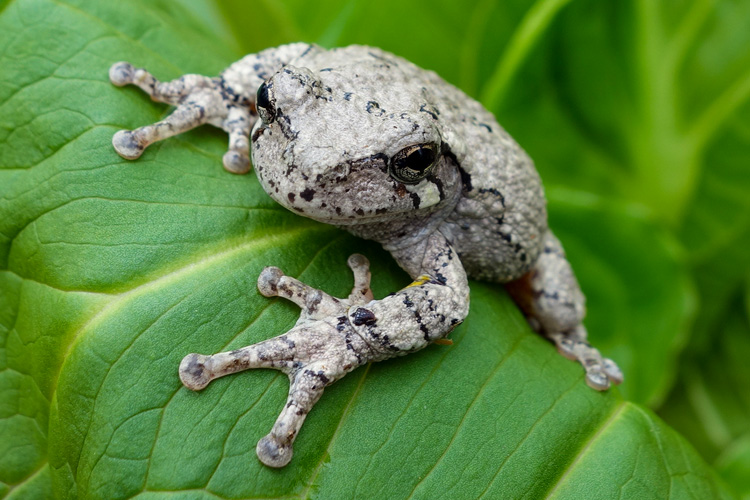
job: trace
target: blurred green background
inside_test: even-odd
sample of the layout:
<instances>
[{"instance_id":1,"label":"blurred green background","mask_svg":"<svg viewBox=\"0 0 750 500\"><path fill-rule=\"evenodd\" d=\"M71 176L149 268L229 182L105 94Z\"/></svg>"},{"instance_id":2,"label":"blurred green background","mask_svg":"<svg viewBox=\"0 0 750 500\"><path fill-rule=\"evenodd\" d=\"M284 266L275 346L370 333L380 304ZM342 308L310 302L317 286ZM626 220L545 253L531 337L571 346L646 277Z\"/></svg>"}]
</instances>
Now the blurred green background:
<instances>
[{"instance_id":1,"label":"blurred green background","mask_svg":"<svg viewBox=\"0 0 750 500\"><path fill-rule=\"evenodd\" d=\"M90 1L0 0L0 168L0 196L1 333L17 328L15 315L30 302L63 312L58 317L34 316L28 331L64 331L33 364L43 375L40 393L54 393L58 369L75 335L73 326L107 302L106 293L126 291L132 280L145 280L173 264L155 249L153 261L123 279L128 261L114 250L84 276L74 262L86 249L58 247L54 259L32 245L46 238L43 232L14 240L17 233L55 206L93 197L89 190L121 185L136 197L155 191L167 199L189 199L196 194L179 188L183 173L162 164L169 182L135 169L98 180L65 172L91 160L93 173L104 172L115 159L105 139L124 123L144 124L144 115L155 121L167 111L134 92L114 91L106 80L106 68L124 45L164 78L188 71L215 74L239 55L293 41L315 42L328 47L357 43L379 46L434 71L486 105L536 162L549 197L550 224L564 243L589 301L587 325L595 344L622 366L627 378L620 391L627 400L650 407L688 440L740 496L750 498L750 127L750 0L481 0L474 2L380 0L257 1L203 0L103 3ZM250 179L226 178L206 168L220 156L225 137L205 130L165 144L164 151L183 161L191 175L223 189L223 196L205 187L206 203L244 206L240 189L248 189L264 210L271 206ZM175 254L184 257L217 237L193 229L198 214L174 224L174 237L147 222L155 216L142 207L142 227L131 230L136 236L181 248ZM10 401L0 405L4 415L26 412L38 421L37 462L46 460L47 405L39 411L12 399L23 390L0 377ZM23 291L16 274L70 293L64 299L47 290ZM121 219L89 207L115 235ZM68 234L95 234L82 214ZM1 359L5 371L15 361L10 340ZM239 216L220 231L242 231L245 220ZM58 151L71 156L51 167L47 157ZM41 25L43 36L31 37L24 29ZM129 106L126 118L111 118L114 111ZM101 137L65 147L100 131ZM278 227L297 224L279 215Z\"/></svg>"}]
</instances>

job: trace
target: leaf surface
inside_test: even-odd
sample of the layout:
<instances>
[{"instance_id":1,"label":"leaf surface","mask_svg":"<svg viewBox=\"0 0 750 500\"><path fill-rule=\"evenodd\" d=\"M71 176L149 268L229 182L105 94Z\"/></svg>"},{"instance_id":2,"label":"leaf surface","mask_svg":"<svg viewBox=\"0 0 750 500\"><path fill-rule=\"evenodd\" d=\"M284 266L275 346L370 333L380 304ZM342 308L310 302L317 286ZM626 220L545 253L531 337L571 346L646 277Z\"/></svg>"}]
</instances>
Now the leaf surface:
<instances>
[{"instance_id":1,"label":"leaf surface","mask_svg":"<svg viewBox=\"0 0 750 500\"><path fill-rule=\"evenodd\" d=\"M501 286L473 283L471 317L452 334L454 346L434 346L409 357L361 368L326 391L296 441L294 462L282 470L267 469L255 459L254 443L267 432L284 403L288 382L271 371L254 371L216 381L199 394L182 388L175 370L187 352L212 352L242 346L283 332L293 324L299 311L292 304L260 297L254 285L261 268L270 264L334 295L345 295L352 283L344 259L356 250L372 258L375 294L382 297L408 282L383 249L287 212L272 203L253 176L232 176L219 168L227 137L206 127L152 146L138 162L124 162L111 149L114 131L150 123L169 112L134 88L116 89L106 79L111 62L127 59L167 80L187 72L215 74L240 55L217 29L223 22L209 3L187 9L168 3L15 0L0 12L0 246L0 418L0 494L13 498L165 498L372 498L541 497L640 498L729 497L721 482L683 439L647 410L622 399L616 390L599 394L584 385L581 367L560 357L551 345L533 333ZM654 243L653 265L664 279L682 279L679 264L670 267L669 247L648 223L612 208L608 217ZM563 216L556 224L564 234L570 221L595 221L598 208L569 202L563 198L555 203ZM577 241L570 231L570 246L592 255L622 247L616 234L602 234L600 250L595 239ZM685 290L660 302L677 311L671 321L679 323ZM628 277L611 270L613 295L628 290ZM632 392L645 395L646 382L636 382ZM670 346L676 335L671 330L663 345ZM519 3L516 15L528 14Z\"/></svg>"}]
</instances>

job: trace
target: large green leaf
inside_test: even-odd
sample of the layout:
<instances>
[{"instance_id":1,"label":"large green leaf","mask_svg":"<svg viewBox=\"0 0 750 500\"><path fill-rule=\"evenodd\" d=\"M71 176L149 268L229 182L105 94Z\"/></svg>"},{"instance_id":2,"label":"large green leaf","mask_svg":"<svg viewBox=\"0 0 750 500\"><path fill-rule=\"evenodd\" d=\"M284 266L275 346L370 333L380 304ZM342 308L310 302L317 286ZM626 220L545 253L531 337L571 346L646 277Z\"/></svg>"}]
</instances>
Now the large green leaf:
<instances>
[{"instance_id":1,"label":"large green leaf","mask_svg":"<svg viewBox=\"0 0 750 500\"><path fill-rule=\"evenodd\" d=\"M180 359L188 352L211 352L241 346L285 331L299 312L287 302L262 298L254 288L261 267L273 264L330 293L344 296L351 282L344 258L353 251L366 252L373 262L374 290L379 297L405 285L406 279L386 253L372 245L275 207L252 176L232 176L219 168L227 137L206 128L155 145L137 162L124 162L110 149L113 131L154 121L168 111L133 88L116 89L106 81L111 62L124 59L149 67L165 80L187 72L216 73L239 56L212 4L185 1L187 10L170 3L15 0L0 13L0 373L0 492L6 498L153 498L180 495L189 498L371 498L500 498L613 498L709 498L730 496L688 443L647 410L621 399L617 390L599 394L584 385L581 367L558 356L551 345L534 334L501 287L473 283L471 317L453 334L454 346L434 346L409 357L362 368L329 389L311 414L297 442L295 460L283 470L270 470L255 460L254 442L268 431L284 401L288 382L275 372L258 371L218 380L199 394L182 388L175 372ZM670 372L658 366L679 340L688 292L683 271L657 227L619 208L559 198L552 205L562 216L553 221L574 256L591 299L592 337L637 374L626 391L642 401L657 397ZM627 297L615 314L645 322L656 313L634 299L629 290L642 276L626 272L645 263L655 306L670 309L670 320L660 327L657 354L640 364L637 344L623 344L629 321L616 321L617 333L607 338L609 325L600 306ZM329 26L325 16L311 16L330 40L344 41L371 7L343 3ZM533 10L520 1L507 9L521 22L545 13L551 17L564 3L540 2ZM600 223L594 238L580 237L576 225ZM632 234L649 256L624 251ZM445 26L449 15L464 15L461 8L442 6L440 18ZM624 231L601 231L611 221ZM475 17L490 5L479 4L471 14ZM442 53L423 43L437 61ZM287 8L300 17L301 3ZM418 28L427 33L435 26L428 22ZM604 260L616 250L613 266Z\"/></svg>"}]
</instances>

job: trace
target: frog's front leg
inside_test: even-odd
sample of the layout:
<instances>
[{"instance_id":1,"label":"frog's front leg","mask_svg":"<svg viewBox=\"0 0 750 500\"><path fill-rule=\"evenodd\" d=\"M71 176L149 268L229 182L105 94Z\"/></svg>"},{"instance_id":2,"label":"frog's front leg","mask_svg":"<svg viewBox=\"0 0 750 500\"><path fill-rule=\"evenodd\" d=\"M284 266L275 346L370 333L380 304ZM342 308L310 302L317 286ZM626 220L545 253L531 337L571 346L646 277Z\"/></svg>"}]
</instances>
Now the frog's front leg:
<instances>
[{"instance_id":1,"label":"frog's front leg","mask_svg":"<svg viewBox=\"0 0 750 500\"><path fill-rule=\"evenodd\" d=\"M509 284L508 288L516 301L528 317L532 326L555 343L559 352L570 359L579 361L586 371L586 381L589 386L598 390L605 390L610 386L610 382L618 384L624 379L622 373L613 360L602 357L599 351L587 342L587 333L582 321L585 315L585 300L561 245L555 236L548 230L544 237L543 251L531 271L519 279Z\"/></svg>"},{"instance_id":2,"label":"frog's front leg","mask_svg":"<svg viewBox=\"0 0 750 500\"><path fill-rule=\"evenodd\" d=\"M137 159L150 144L184 132L209 122L222 128L230 134L230 146L223 162L225 169L235 173L244 173L250 169L248 139L250 128L255 119L251 114L249 108L239 105L227 98L221 79L192 74L188 74L169 82L160 82L145 69L137 68L126 62L117 62L110 69L110 80L117 86L132 84L141 88L155 101L176 105L176 109L166 119L132 130L121 130L114 135L112 143L117 153L127 159Z\"/></svg>"},{"instance_id":3,"label":"frog's front leg","mask_svg":"<svg viewBox=\"0 0 750 500\"><path fill-rule=\"evenodd\" d=\"M180 364L179 375L184 385L191 390L201 390L214 379L252 368L273 368L287 374L291 383L287 402L269 434L259 441L256 450L259 459L270 467L283 467L292 459L293 443L307 415L322 394L325 388L358 366L372 359L372 350L352 329L347 320L347 313L351 307L371 302L369 263L363 256L355 254L347 261L354 274L354 286L348 299L338 299L283 274L279 268L267 267L258 278L258 288L263 295L284 297L296 303L303 310L295 327L285 334L242 348L209 356L194 354L187 355Z\"/></svg>"},{"instance_id":4,"label":"frog's front leg","mask_svg":"<svg viewBox=\"0 0 750 500\"><path fill-rule=\"evenodd\" d=\"M302 308L302 313L294 328L285 334L250 346L209 356L191 353L183 359L179 369L180 378L186 387L193 390L201 390L213 379L251 368L273 368L286 373L291 381L287 402L270 433L259 441L256 450L259 459L270 467L283 467L291 460L293 443L306 417L327 386L362 364L408 354L444 338L468 313L468 286L465 274L456 254L440 235L435 235L421 244L403 251L401 256L408 270L419 277L407 287L381 300L373 300L369 285L370 277L367 260L358 254L350 257L348 263L354 274L354 286L348 298L336 298L285 275L277 268L265 268L258 280L259 291L267 296L281 296L294 302Z\"/></svg>"},{"instance_id":5,"label":"frog's front leg","mask_svg":"<svg viewBox=\"0 0 750 500\"><path fill-rule=\"evenodd\" d=\"M161 82L144 69L135 67L126 62L119 62L112 65L109 72L110 81L116 86L137 85L155 101L173 105L178 107L164 120L132 130L121 130L114 135L112 143L117 153L125 159L137 159L150 144L184 132L207 123L221 128L229 134L229 148L223 159L224 168L233 173L247 173L250 169L249 134L258 117L255 107L255 92L262 82L293 58L313 48L309 44L297 44L286 45L246 56L229 67L218 78L189 73L169 82Z\"/></svg>"}]
</instances>

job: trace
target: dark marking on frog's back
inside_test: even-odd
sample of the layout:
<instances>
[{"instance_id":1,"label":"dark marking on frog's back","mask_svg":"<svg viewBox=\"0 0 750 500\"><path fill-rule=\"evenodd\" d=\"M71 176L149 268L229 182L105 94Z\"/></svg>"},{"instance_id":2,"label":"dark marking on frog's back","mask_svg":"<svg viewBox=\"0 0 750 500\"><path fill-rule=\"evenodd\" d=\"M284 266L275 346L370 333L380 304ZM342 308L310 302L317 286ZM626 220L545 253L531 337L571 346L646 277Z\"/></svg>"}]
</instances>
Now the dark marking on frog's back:
<instances>
[{"instance_id":1,"label":"dark marking on frog's back","mask_svg":"<svg viewBox=\"0 0 750 500\"><path fill-rule=\"evenodd\" d=\"M375 101L368 101L366 105L366 111L371 114L375 114L378 116L382 116L385 112L385 110L381 108L380 107L379 103Z\"/></svg>"},{"instance_id":2,"label":"dark marking on frog's back","mask_svg":"<svg viewBox=\"0 0 750 500\"><path fill-rule=\"evenodd\" d=\"M459 163L456 161L461 178L464 189L469 192L473 190L471 175L461 166L457 164Z\"/></svg>"},{"instance_id":3,"label":"dark marking on frog's back","mask_svg":"<svg viewBox=\"0 0 750 500\"><path fill-rule=\"evenodd\" d=\"M439 111L438 110L434 108L430 109L426 109L427 105L428 104L422 104L419 111L422 112L426 113L431 116L434 120L438 120Z\"/></svg>"},{"instance_id":4,"label":"dark marking on frog's back","mask_svg":"<svg viewBox=\"0 0 750 500\"><path fill-rule=\"evenodd\" d=\"M481 194L488 193L498 198L503 207L505 207L505 200L504 196L500 191L495 188L481 188L477 191Z\"/></svg>"},{"instance_id":5,"label":"dark marking on frog's back","mask_svg":"<svg viewBox=\"0 0 750 500\"><path fill-rule=\"evenodd\" d=\"M376 317L374 313L368 309L362 307L358 307L353 314L352 323L357 326L365 325L368 326L374 326L377 321Z\"/></svg>"}]
</instances>

